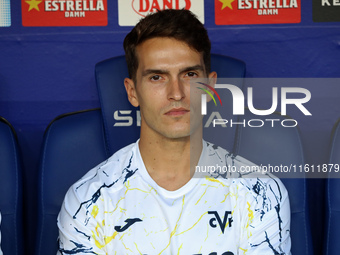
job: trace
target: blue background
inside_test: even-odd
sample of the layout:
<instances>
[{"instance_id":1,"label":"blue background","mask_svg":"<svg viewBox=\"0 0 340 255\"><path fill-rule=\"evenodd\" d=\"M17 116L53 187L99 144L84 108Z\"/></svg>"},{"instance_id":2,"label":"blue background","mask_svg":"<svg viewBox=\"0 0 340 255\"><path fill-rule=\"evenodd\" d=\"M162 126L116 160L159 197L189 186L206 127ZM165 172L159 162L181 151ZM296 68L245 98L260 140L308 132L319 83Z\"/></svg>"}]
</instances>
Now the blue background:
<instances>
[{"instance_id":1,"label":"blue background","mask_svg":"<svg viewBox=\"0 0 340 255\"><path fill-rule=\"evenodd\" d=\"M9 120L17 131L24 161L25 181L25 213L28 248L32 250L34 243L34 235L36 220L36 192L40 150L44 131L48 125L56 116L69 112L100 107L94 79L94 64L107 58L124 54L122 44L125 35L130 31L132 27L119 27L118 22L118 4L116 0L108 0L108 27L23 27L21 16L21 1L11 1L12 22L11 27L0 27L0 115ZM247 77L280 77L284 78L297 77L340 77L340 23L314 23L312 17L312 1L302 0L302 12L301 23L295 24L215 26L214 0L205 0L205 25L208 30L212 43L212 52L231 56L245 61L247 66ZM310 106L316 116L323 116L322 120L301 119L299 123L306 151L307 162L314 164L327 163L329 139L333 125L340 116L340 87L332 87L332 92L321 85L309 89L313 91ZM321 253L323 231L324 179L309 179L309 194L312 202L310 207L313 235L316 254ZM117 85L123 85L122 81L117 81ZM321 107L324 102L327 106Z\"/></svg>"}]
</instances>

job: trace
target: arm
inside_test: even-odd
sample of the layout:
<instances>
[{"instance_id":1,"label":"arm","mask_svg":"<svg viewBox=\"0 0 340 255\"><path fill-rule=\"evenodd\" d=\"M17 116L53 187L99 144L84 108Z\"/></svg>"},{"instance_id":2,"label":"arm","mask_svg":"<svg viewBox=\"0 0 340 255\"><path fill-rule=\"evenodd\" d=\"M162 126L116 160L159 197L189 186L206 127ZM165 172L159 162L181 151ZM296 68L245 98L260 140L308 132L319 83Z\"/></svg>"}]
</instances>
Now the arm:
<instances>
[{"instance_id":1,"label":"arm","mask_svg":"<svg viewBox=\"0 0 340 255\"><path fill-rule=\"evenodd\" d=\"M240 253L244 252L248 255L290 255L291 242L290 241L290 209L288 193L281 181L273 178L265 178L261 179L257 179L256 184L253 182L247 196L246 203L244 203L243 212L243 229L241 230Z\"/></svg>"},{"instance_id":2,"label":"arm","mask_svg":"<svg viewBox=\"0 0 340 255\"><path fill-rule=\"evenodd\" d=\"M77 190L71 187L66 196L59 214L58 218L59 238L58 243L59 241L58 255L69 254L106 254L105 248L105 244L102 224L100 220L103 216L98 214L98 205L94 204L92 200L84 201L77 196Z\"/></svg>"}]
</instances>

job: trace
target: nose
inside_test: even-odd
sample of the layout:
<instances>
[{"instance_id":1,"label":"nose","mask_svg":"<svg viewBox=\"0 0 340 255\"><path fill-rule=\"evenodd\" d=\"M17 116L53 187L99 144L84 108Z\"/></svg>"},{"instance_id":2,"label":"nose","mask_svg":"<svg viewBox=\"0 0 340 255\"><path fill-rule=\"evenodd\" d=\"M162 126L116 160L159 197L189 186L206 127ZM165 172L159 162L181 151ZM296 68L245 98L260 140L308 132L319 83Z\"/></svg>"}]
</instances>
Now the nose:
<instances>
[{"instance_id":1,"label":"nose","mask_svg":"<svg viewBox=\"0 0 340 255\"><path fill-rule=\"evenodd\" d=\"M184 82L177 78L175 78L171 80L168 85L168 99L170 100L179 101L185 98L185 91Z\"/></svg>"}]
</instances>

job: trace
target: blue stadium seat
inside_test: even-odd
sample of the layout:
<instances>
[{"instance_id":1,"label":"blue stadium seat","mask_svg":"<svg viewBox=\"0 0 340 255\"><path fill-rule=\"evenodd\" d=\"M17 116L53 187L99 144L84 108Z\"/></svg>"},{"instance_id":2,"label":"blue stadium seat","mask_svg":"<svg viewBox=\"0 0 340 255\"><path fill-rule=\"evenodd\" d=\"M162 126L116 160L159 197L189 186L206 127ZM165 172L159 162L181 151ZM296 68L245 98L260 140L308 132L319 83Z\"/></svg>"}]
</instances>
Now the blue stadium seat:
<instances>
[{"instance_id":1,"label":"blue stadium seat","mask_svg":"<svg viewBox=\"0 0 340 255\"><path fill-rule=\"evenodd\" d=\"M61 116L52 122L45 133L39 173L38 222L37 240L35 251L35 255L55 255L57 250L57 239L58 233L56 221L63 199L69 187L89 170L96 165L107 158L119 149L137 140L139 136L139 131L137 109L131 106L127 99L123 81L128 74L124 57L116 57L101 62L96 65L95 72L101 106L101 109L73 113ZM212 69L224 77L245 77L245 64L241 61L228 57L212 55ZM227 146L232 148L236 129L230 129L226 140ZM226 94L222 101L231 104L230 95ZM235 85L241 87L242 83L237 79ZM228 118L233 118L232 113L227 112Z\"/></svg>"},{"instance_id":2,"label":"blue stadium seat","mask_svg":"<svg viewBox=\"0 0 340 255\"><path fill-rule=\"evenodd\" d=\"M266 123L262 128L250 127L247 125L238 125L237 136L235 143L234 153L238 154L259 165L272 166L297 166L305 164L303 148L298 128L296 127L284 127L279 123L287 118L277 113L267 116L255 116L247 110L243 119L247 121L253 119L261 119ZM281 179L288 191L290 201L291 213L291 228L292 254L296 254L313 255L313 249L308 209L307 191L305 173L286 174L274 174ZM265 119L279 119L273 127L271 127L271 122L266 122ZM255 122L251 125L261 125Z\"/></svg>"},{"instance_id":3,"label":"blue stadium seat","mask_svg":"<svg viewBox=\"0 0 340 255\"><path fill-rule=\"evenodd\" d=\"M96 81L100 98L101 109L86 111L64 115L54 120L47 130L45 136L40 171L39 198L39 219L36 255L51 255L57 252L57 232L56 219L65 194L68 188L91 168L108 157L117 150L137 140L139 136L139 124L138 110L131 106L128 102L123 84L124 78L128 76L124 56L106 60L97 64L95 69ZM228 128L228 132L224 132L226 138L223 142L223 146L258 164L304 164L303 151L299 134L297 128L241 128L238 124L238 130L234 128ZM290 195L292 218L292 224L291 233L293 254L313 254L309 224L306 188L306 181L303 175L296 178L290 178L282 179ZM212 55L212 68L223 78L245 77L245 64L238 60L222 56ZM222 118L238 120L231 112L231 94L221 92L222 100L226 105ZM220 145L221 136L210 136L211 131L205 139ZM231 82L242 89L242 81L236 79ZM245 118L252 118L247 111ZM284 118L279 115L274 118Z\"/></svg>"},{"instance_id":4,"label":"blue stadium seat","mask_svg":"<svg viewBox=\"0 0 340 255\"><path fill-rule=\"evenodd\" d=\"M340 184L340 172L335 172L333 167L333 171L328 172L328 177L326 187L326 228L325 232L324 253L326 255L335 255L339 254L340 248L339 236L340 234ZM332 131L329 161L330 164L336 164L338 168L340 161L340 118L335 124Z\"/></svg>"},{"instance_id":5,"label":"blue stadium seat","mask_svg":"<svg viewBox=\"0 0 340 255\"><path fill-rule=\"evenodd\" d=\"M90 169L106 159L108 156L104 139L101 111L97 109L63 115L54 120L47 129L44 138L44 143L41 158L39 177L38 217L37 236L35 254L46 255L55 255L57 251L57 243L58 231L56 223L58 213L67 190L73 183L79 179Z\"/></svg>"},{"instance_id":6,"label":"blue stadium seat","mask_svg":"<svg viewBox=\"0 0 340 255\"><path fill-rule=\"evenodd\" d=\"M1 231L1 248L4 255L10 254L13 255L20 255L24 254L23 231L23 216L22 209L23 205L22 192L22 172L18 145L16 135L11 125L4 118L0 117L0 186L0 210L2 217L0 229Z\"/></svg>"}]
</instances>

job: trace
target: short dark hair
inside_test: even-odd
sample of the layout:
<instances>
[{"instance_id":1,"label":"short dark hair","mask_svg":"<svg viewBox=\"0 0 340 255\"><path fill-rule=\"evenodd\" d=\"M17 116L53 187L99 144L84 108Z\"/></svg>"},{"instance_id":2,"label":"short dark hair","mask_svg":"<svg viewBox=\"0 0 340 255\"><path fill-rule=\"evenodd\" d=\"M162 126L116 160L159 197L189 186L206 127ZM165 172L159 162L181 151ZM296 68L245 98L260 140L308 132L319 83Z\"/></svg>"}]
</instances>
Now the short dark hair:
<instances>
[{"instance_id":1,"label":"short dark hair","mask_svg":"<svg viewBox=\"0 0 340 255\"><path fill-rule=\"evenodd\" d=\"M136 81L136 74L138 66L138 59L136 55L136 47L148 39L159 37L166 37L173 38L186 43L191 48L202 54L203 52L203 57L206 73L210 73L210 55L211 45L207 31L202 24L193 13L184 9L180 10L166 9L168 10L159 11L148 15L138 23L126 37L124 41L124 49L130 78Z\"/></svg>"}]
</instances>

